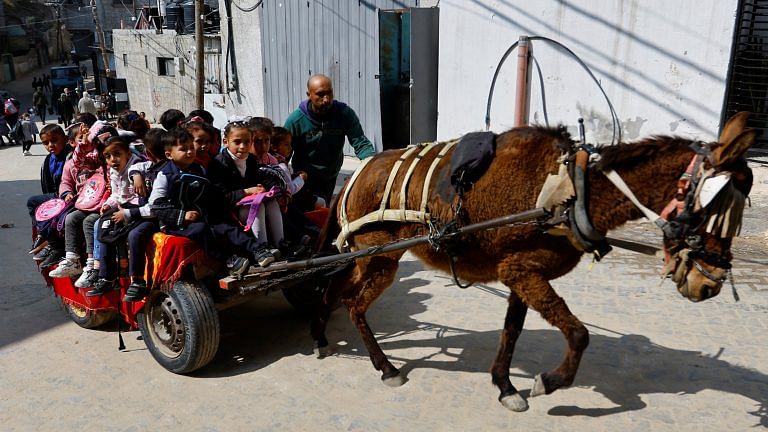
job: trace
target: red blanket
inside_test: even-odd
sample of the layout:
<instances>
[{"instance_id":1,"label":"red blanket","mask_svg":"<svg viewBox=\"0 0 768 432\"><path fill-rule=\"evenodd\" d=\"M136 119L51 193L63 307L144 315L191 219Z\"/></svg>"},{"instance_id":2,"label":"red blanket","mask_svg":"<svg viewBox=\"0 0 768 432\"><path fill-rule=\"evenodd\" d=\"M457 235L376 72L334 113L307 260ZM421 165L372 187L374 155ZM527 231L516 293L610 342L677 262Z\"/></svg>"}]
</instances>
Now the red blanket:
<instances>
[{"instance_id":1,"label":"red blanket","mask_svg":"<svg viewBox=\"0 0 768 432\"><path fill-rule=\"evenodd\" d=\"M176 236L171 236L158 232L153 235L153 241L147 249L146 254L146 265L145 276L148 286L164 287L170 287L180 278L185 267L202 262L206 257L204 251L194 242L184 237Z\"/></svg>"}]
</instances>

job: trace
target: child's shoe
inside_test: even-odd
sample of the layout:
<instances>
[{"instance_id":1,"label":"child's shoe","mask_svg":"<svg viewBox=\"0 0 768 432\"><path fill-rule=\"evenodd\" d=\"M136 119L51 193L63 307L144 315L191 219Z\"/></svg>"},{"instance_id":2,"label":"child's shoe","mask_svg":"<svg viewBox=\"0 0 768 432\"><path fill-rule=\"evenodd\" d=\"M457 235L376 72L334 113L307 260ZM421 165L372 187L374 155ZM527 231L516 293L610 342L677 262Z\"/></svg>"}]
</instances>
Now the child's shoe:
<instances>
[{"instance_id":1,"label":"child's shoe","mask_svg":"<svg viewBox=\"0 0 768 432\"><path fill-rule=\"evenodd\" d=\"M42 235L37 235L33 243L29 252L27 253L34 255L41 251L43 249L47 246L47 238L46 238Z\"/></svg>"},{"instance_id":2,"label":"child's shoe","mask_svg":"<svg viewBox=\"0 0 768 432\"><path fill-rule=\"evenodd\" d=\"M268 266L270 264L275 261L275 257L271 250L267 247L263 247L254 253L254 259L259 266L264 267Z\"/></svg>"},{"instance_id":3,"label":"child's shoe","mask_svg":"<svg viewBox=\"0 0 768 432\"><path fill-rule=\"evenodd\" d=\"M52 248L50 244L49 244L33 255L33 260L36 261L42 261L46 259L51 253L53 248Z\"/></svg>"},{"instance_id":4,"label":"child's shoe","mask_svg":"<svg viewBox=\"0 0 768 432\"><path fill-rule=\"evenodd\" d=\"M119 287L115 285L114 281L102 278L97 281L92 290L88 291L85 295L88 297L100 296L112 291L119 289Z\"/></svg>"},{"instance_id":5,"label":"child's shoe","mask_svg":"<svg viewBox=\"0 0 768 432\"><path fill-rule=\"evenodd\" d=\"M239 278L242 274L246 272L250 266L250 261L246 258L235 255L232 255L226 262L226 267L231 277Z\"/></svg>"},{"instance_id":6,"label":"child's shoe","mask_svg":"<svg viewBox=\"0 0 768 432\"><path fill-rule=\"evenodd\" d=\"M49 277L56 278L70 277L79 275L83 273L83 271L79 262L80 261L73 261L65 258L59 262L58 267L53 270L49 273Z\"/></svg>"},{"instance_id":7,"label":"child's shoe","mask_svg":"<svg viewBox=\"0 0 768 432\"><path fill-rule=\"evenodd\" d=\"M78 288L85 288L92 287L98 282L99 276L99 270L88 266L83 269L83 272L74 285Z\"/></svg>"},{"instance_id":8,"label":"child's shoe","mask_svg":"<svg viewBox=\"0 0 768 432\"><path fill-rule=\"evenodd\" d=\"M142 300L148 293L145 281L134 281L130 285L126 291L126 294L123 299L124 302L134 302Z\"/></svg>"},{"instance_id":9,"label":"child's shoe","mask_svg":"<svg viewBox=\"0 0 768 432\"><path fill-rule=\"evenodd\" d=\"M51 247L49 253L42 260L39 265L40 267L45 268L53 265L58 263L62 260L65 255L64 250Z\"/></svg>"}]
</instances>

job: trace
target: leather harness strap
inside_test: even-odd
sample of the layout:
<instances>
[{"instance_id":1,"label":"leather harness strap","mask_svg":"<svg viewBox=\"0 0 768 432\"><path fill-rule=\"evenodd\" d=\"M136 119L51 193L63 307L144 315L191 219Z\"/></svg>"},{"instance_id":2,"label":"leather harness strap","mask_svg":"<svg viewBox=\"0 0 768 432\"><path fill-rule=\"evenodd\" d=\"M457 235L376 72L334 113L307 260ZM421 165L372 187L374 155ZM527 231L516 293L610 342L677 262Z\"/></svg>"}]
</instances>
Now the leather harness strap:
<instances>
[{"instance_id":1,"label":"leather harness strap","mask_svg":"<svg viewBox=\"0 0 768 432\"><path fill-rule=\"evenodd\" d=\"M431 178L438 164L446 154L459 140L455 140L444 144L441 150L432 162L425 178L422 190L422 197L420 210L411 210L406 208L407 187L416 167L438 143L420 144L411 147L396 161L390 172L379 209L353 221L349 222L346 211L347 199L354 182L367 164L372 158L366 159L362 165L356 170L344 191L340 212L340 220L341 230L336 240L336 248L342 251L347 238L352 234L368 224L385 221L396 222L410 222L426 224L430 218L427 208L428 195ZM416 156L409 167L403 179L398 209L387 209L393 183L403 162L420 148L421 150Z\"/></svg>"}]
</instances>

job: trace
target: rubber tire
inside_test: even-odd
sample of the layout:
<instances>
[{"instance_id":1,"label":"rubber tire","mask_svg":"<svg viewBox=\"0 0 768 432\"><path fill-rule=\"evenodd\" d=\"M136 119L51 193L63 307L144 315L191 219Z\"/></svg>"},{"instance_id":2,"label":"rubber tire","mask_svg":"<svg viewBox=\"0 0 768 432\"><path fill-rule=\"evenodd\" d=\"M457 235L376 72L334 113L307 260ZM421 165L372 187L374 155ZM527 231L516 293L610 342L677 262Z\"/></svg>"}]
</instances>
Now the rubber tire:
<instances>
[{"instance_id":1,"label":"rubber tire","mask_svg":"<svg viewBox=\"0 0 768 432\"><path fill-rule=\"evenodd\" d=\"M62 304L71 320L79 326L86 329L94 329L104 325L114 320L117 315L117 311L93 311L89 313L75 306L62 301Z\"/></svg>"},{"instance_id":2,"label":"rubber tire","mask_svg":"<svg viewBox=\"0 0 768 432\"><path fill-rule=\"evenodd\" d=\"M214 357L218 349L220 338L220 323L218 314L212 297L208 290L200 282L177 281L168 293L157 290L152 291L142 311L137 314L138 325L142 336L148 349L156 361L171 373L184 374L192 372L208 364ZM169 297L178 308L178 315L184 330L184 345L179 354L174 357L167 356L156 343L155 331L149 320L150 310L162 295L163 300Z\"/></svg>"}]
</instances>

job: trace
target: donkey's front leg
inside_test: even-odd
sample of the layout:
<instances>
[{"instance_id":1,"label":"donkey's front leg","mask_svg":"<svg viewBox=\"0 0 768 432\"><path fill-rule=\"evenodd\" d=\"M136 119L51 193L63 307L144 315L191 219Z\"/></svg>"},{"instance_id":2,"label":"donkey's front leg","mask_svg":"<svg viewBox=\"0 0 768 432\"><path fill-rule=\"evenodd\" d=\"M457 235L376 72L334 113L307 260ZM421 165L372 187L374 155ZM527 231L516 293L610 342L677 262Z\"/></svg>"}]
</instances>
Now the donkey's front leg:
<instances>
[{"instance_id":1,"label":"donkey's front leg","mask_svg":"<svg viewBox=\"0 0 768 432\"><path fill-rule=\"evenodd\" d=\"M365 314L369 307L380 295L383 291L393 283L397 271L399 258L403 253L395 253L394 257L382 255L376 257L359 259L356 263L357 268L349 292L353 293L357 292L356 296L344 301L348 308L351 320L358 330L368 351L374 367L382 372L381 380L388 386L395 387L402 385L406 381L400 376L400 371L391 364L377 342L367 322Z\"/></svg>"},{"instance_id":2,"label":"donkey's front leg","mask_svg":"<svg viewBox=\"0 0 768 432\"><path fill-rule=\"evenodd\" d=\"M514 288L523 301L532 309L536 310L547 322L561 330L565 337L568 344L568 351L562 364L555 370L537 375L531 393L531 397L543 394L549 394L562 387L571 386L577 372L582 355L589 342L589 336L586 327L571 313L564 300L557 295L547 280L537 274L526 274Z\"/></svg>"}]
</instances>

